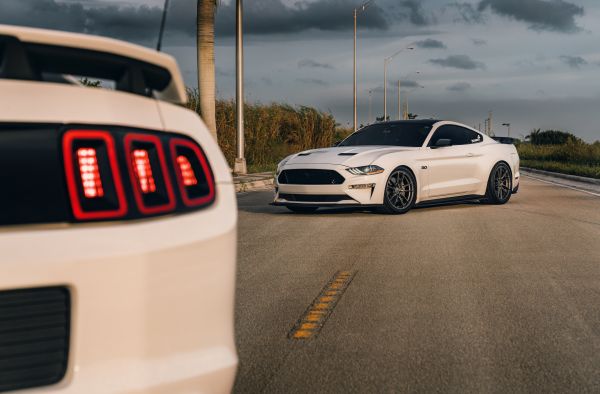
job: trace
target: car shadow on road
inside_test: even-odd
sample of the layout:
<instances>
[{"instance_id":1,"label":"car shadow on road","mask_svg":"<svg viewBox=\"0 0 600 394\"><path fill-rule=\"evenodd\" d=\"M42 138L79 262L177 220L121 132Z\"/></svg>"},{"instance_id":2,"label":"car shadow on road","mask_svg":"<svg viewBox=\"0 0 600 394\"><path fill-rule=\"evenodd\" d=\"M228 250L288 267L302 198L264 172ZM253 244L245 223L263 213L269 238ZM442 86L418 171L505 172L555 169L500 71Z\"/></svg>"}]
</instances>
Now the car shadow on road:
<instances>
[{"instance_id":1,"label":"car shadow on road","mask_svg":"<svg viewBox=\"0 0 600 394\"><path fill-rule=\"evenodd\" d=\"M282 206L274 206L267 204L254 204L250 205L240 204L238 210L249 213L269 214L271 215L315 217L322 216L359 214L368 215L386 215L375 207L335 207L319 208L316 212L306 213L299 213L293 212ZM484 205L480 202L476 201L463 201L459 202L450 202L431 204L415 207L410 211L414 213L421 212L425 212L473 208Z\"/></svg>"}]
</instances>

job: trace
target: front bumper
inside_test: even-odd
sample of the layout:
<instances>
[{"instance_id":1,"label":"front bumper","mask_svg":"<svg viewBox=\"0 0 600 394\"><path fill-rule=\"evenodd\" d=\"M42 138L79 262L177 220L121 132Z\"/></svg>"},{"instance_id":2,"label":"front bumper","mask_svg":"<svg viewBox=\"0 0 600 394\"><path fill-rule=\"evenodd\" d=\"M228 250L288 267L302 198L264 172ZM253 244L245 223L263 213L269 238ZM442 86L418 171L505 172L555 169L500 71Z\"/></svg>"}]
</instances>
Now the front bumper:
<instances>
[{"instance_id":1,"label":"front bumper","mask_svg":"<svg viewBox=\"0 0 600 394\"><path fill-rule=\"evenodd\" d=\"M69 363L66 377L56 385L41 387L27 392L65 393L228 393L232 389L237 363L233 331L236 247L236 204L233 184L218 185L217 201L209 208L192 213L131 222L41 226L27 226L0 229L0 248L3 252L0 268L0 290L52 286L65 286L71 291L72 306Z\"/></svg>"},{"instance_id":2,"label":"front bumper","mask_svg":"<svg viewBox=\"0 0 600 394\"><path fill-rule=\"evenodd\" d=\"M286 165L281 170L304 169L311 169L334 170L343 176L345 180L342 184L334 185L312 185L280 184L277 176L275 180L275 195L272 205L283 206L304 206L325 207L348 206L377 206L383 204L383 191L387 177L386 173L374 175L353 175L346 171L348 167L340 165L317 164L305 165ZM357 186L362 188L352 188Z\"/></svg>"}]
</instances>

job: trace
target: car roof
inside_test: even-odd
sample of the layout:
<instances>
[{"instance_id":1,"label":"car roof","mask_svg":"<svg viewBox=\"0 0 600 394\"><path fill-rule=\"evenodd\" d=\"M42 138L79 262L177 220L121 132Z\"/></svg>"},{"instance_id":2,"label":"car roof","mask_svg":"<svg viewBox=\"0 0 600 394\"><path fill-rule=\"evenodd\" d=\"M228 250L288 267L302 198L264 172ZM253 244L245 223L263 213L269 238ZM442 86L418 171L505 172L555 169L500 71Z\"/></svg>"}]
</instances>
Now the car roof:
<instances>
[{"instance_id":1,"label":"car roof","mask_svg":"<svg viewBox=\"0 0 600 394\"><path fill-rule=\"evenodd\" d=\"M134 44L114 39L104 37L44 29L32 28L0 24L0 36L13 37L21 42L29 44L36 44L94 51L119 56L154 65L167 70L171 78L169 84L156 95L158 99L175 103L186 103L187 97L184 82L176 62L172 56Z\"/></svg>"},{"instance_id":2,"label":"car roof","mask_svg":"<svg viewBox=\"0 0 600 394\"><path fill-rule=\"evenodd\" d=\"M423 125L432 126L437 123L441 122L444 120L426 119L417 119L413 120L396 120L392 121L380 122L377 124L418 124Z\"/></svg>"}]
</instances>

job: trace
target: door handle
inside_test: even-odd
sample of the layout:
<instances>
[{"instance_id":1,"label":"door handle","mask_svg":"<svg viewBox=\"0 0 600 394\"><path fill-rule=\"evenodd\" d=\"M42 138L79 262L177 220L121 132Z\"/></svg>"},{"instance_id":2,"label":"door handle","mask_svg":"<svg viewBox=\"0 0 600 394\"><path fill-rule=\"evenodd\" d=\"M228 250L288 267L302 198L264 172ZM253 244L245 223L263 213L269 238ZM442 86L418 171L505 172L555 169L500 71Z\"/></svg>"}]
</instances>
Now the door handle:
<instances>
[{"instance_id":1,"label":"door handle","mask_svg":"<svg viewBox=\"0 0 600 394\"><path fill-rule=\"evenodd\" d=\"M472 153L467 153L467 157L472 157L475 155Z\"/></svg>"}]
</instances>

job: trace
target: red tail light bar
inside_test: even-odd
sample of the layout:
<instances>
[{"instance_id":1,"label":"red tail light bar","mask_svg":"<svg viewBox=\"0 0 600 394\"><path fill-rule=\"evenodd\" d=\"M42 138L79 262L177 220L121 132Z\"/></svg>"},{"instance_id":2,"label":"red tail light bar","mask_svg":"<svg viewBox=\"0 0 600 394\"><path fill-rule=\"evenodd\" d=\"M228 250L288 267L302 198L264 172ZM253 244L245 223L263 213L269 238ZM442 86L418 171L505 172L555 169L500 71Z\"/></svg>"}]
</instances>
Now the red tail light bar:
<instances>
[{"instance_id":1,"label":"red tail light bar","mask_svg":"<svg viewBox=\"0 0 600 394\"><path fill-rule=\"evenodd\" d=\"M161 140L158 136L136 133L126 134L124 140L125 154L132 187L138 210L144 214L154 214L172 211L176 205L174 194Z\"/></svg>"},{"instance_id":2,"label":"red tail light bar","mask_svg":"<svg viewBox=\"0 0 600 394\"><path fill-rule=\"evenodd\" d=\"M116 155L114 139L108 131L86 130L69 130L63 137L63 153L66 179L73 215L77 220L112 219L122 217L127 213L128 209Z\"/></svg>"},{"instance_id":3,"label":"red tail light bar","mask_svg":"<svg viewBox=\"0 0 600 394\"><path fill-rule=\"evenodd\" d=\"M119 130L92 130L79 129L66 131L63 135L62 142L63 157L66 180L73 216L78 221L140 218L160 214L174 213L196 209L210 205L215 199L215 187L213 174L205 154L195 141L176 134ZM172 178L176 180L178 187L174 188Z\"/></svg>"},{"instance_id":4,"label":"red tail light bar","mask_svg":"<svg viewBox=\"0 0 600 394\"><path fill-rule=\"evenodd\" d=\"M172 162L176 168L176 174L181 196L185 204L190 207L200 206L214 200L215 190L213 176L205 155L197 145L186 139L174 138L170 140L171 157L176 159Z\"/></svg>"}]
</instances>

